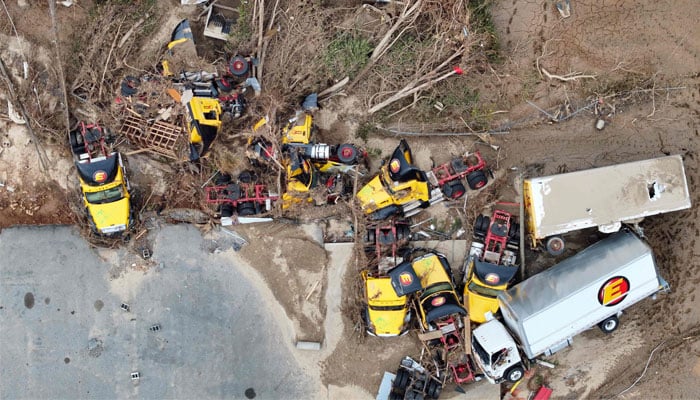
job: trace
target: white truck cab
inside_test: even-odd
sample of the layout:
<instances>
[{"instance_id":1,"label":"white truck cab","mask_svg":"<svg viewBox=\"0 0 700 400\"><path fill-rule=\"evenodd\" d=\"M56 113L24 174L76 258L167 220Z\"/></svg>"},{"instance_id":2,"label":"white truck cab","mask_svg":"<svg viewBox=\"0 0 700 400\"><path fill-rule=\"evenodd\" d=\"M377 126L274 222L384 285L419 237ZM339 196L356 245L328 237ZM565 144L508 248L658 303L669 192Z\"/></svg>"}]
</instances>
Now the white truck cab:
<instances>
[{"instance_id":1,"label":"white truck cab","mask_svg":"<svg viewBox=\"0 0 700 400\"><path fill-rule=\"evenodd\" d=\"M503 325L498 320L493 319L481 325L473 332L472 341L472 348L475 362L484 373L487 379L494 384L507 380L511 382L516 382L521 379L524 373L524 368L516 343Z\"/></svg>"}]
</instances>

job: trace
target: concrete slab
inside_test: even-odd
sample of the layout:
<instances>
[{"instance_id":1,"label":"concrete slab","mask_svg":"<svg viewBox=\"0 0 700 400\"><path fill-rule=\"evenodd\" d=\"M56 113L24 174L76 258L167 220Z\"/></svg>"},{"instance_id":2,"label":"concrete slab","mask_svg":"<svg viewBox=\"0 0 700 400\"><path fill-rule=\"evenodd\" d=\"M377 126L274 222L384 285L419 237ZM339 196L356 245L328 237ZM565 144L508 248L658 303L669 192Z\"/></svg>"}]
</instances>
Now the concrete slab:
<instances>
[{"instance_id":1,"label":"concrete slab","mask_svg":"<svg viewBox=\"0 0 700 400\"><path fill-rule=\"evenodd\" d=\"M186 225L164 227L155 237L153 260L163 264L163 268L125 267L117 277L110 279L110 265L92 251L74 229L67 227L30 227L4 229L0 236L0 398L243 398L254 393L259 398L313 398L320 385L299 368L291 352L289 338L281 334L276 318L260 305L260 294L226 257L205 253L199 231ZM102 256L121 264L134 260L125 254L100 251ZM131 380L130 373L140 372L140 380ZM129 313L120 308L121 302L130 304ZM148 329L156 323L161 330L154 332Z\"/></svg>"}]
</instances>

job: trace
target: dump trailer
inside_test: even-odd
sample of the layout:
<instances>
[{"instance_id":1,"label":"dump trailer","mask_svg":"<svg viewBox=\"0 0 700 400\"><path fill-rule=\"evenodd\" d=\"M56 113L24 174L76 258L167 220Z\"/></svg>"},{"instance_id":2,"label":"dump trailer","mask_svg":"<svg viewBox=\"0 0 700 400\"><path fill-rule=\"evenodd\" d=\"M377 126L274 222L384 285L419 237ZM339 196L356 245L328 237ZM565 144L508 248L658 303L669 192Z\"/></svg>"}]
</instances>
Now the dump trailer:
<instances>
[{"instance_id":1,"label":"dump trailer","mask_svg":"<svg viewBox=\"0 0 700 400\"><path fill-rule=\"evenodd\" d=\"M691 208L691 202L682 159L680 155L662 157L604 167L524 180L523 191L527 231L532 247L542 245L553 255L561 254L564 250L564 242L560 235L568 232L596 226L602 233L610 233L618 231L623 223L636 223L648 216Z\"/></svg>"},{"instance_id":2,"label":"dump trailer","mask_svg":"<svg viewBox=\"0 0 700 400\"><path fill-rule=\"evenodd\" d=\"M605 333L612 333L619 325L618 318L626 308L661 291L669 291L669 285L658 273L652 249L632 231L625 229L600 241L577 254L499 294L498 298L503 321L492 319L474 330L472 336L472 348L476 362L491 382L496 383L506 380L514 382L522 378L526 365L522 359L532 360L541 355L550 355L572 343L572 337L596 325Z\"/></svg>"}]
</instances>

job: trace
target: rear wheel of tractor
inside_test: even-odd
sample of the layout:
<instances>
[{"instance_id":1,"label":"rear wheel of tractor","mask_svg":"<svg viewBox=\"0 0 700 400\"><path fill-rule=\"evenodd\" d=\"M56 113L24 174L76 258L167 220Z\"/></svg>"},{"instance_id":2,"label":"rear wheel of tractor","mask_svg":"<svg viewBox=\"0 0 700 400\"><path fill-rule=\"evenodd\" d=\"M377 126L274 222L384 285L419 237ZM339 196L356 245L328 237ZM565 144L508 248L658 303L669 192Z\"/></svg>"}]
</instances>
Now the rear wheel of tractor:
<instances>
[{"instance_id":1,"label":"rear wheel of tractor","mask_svg":"<svg viewBox=\"0 0 700 400\"><path fill-rule=\"evenodd\" d=\"M229 64L229 72L236 76L243 76L248 73L249 67L249 63L244 57L240 56L235 56L230 59Z\"/></svg>"},{"instance_id":2,"label":"rear wheel of tractor","mask_svg":"<svg viewBox=\"0 0 700 400\"><path fill-rule=\"evenodd\" d=\"M339 161L344 164L352 164L356 162L357 152L356 148L350 144L341 144L337 150L337 156Z\"/></svg>"},{"instance_id":3,"label":"rear wheel of tractor","mask_svg":"<svg viewBox=\"0 0 700 400\"><path fill-rule=\"evenodd\" d=\"M256 213L255 204L252 202L244 202L238 204L238 209L237 211L239 216L246 216L255 215Z\"/></svg>"},{"instance_id":4,"label":"rear wheel of tractor","mask_svg":"<svg viewBox=\"0 0 700 400\"><path fill-rule=\"evenodd\" d=\"M398 225L396 229L397 233L397 240L401 240L408 239L410 235L410 229L408 225Z\"/></svg>"},{"instance_id":5,"label":"rear wheel of tractor","mask_svg":"<svg viewBox=\"0 0 700 400\"><path fill-rule=\"evenodd\" d=\"M218 173L215 179L215 185L220 186L226 185L227 184L231 182L231 177L228 173Z\"/></svg>"},{"instance_id":6,"label":"rear wheel of tractor","mask_svg":"<svg viewBox=\"0 0 700 400\"><path fill-rule=\"evenodd\" d=\"M376 232L374 228L369 228L371 229L367 229L365 237L365 242L369 244L374 244L376 240Z\"/></svg>"},{"instance_id":7,"label":"rear wheel of tractor","mask_svg":"<svg viewBox=\"0 0 700 400\"><path fill-rule=\"evenodd\" d=\"M491 218L488 216L484 216L481 226L481 231L485 234L486 234L488 230L491 223Z\"/></svg>"},{"instance_id":8,"label":"rear wheel of tractor","mask_svg":"<svg viewBox=\"0 0 700 400\"><path fill-rule=\"evenodd\" d=\"M238 177L239 182L244 183L251 183L257 180L257 176L255 172L249 170L245 170L240 173Z\"/></svg>"},{"instance_id":9,"label":"rear wheel of tractor","mask_svg":"<svg viewBox=\"0 0 700 400\"><path fill-rule=\"evenodd\" d=\"M410 375L408 371L402 368L397 371L397 373L394 383L395 381L395 387L401 390L403 390L407 387L409 380L409 375Z\"/></svg>"},{"instance_id":10,"label":"rear wheel of tractor","mask_svg":"<svg viewBox=\"0 0 700 400\"><path fill-rule=\"evenodd\" d=\"M467 175L466 179L470 189L475 190L479 189L483 187L487 184L488 180L485 174L482 170L478 170L472 172Z\"/></svg>"},{"instance_id":11,"label":"rear wheel of tractor","mask_svg":"<svg viewBox=\"0 0 700 400\"><path fill-rule=\"evenodd\" d=\"M441 393L442 389L442 385L438 382L437 382L432 379L428 385L427 393L428 397L434 399L438 399Z\"/></svg>"},{"instance_id":12,"label":"rear wheel of tractor","mask_svg":"<svg viewBox=\"0 0 700 400\"><path fill-rule=\"evenodd\" d=\"M524 370L523 369L520 365L516 365L508 370L506 374L506 378L509 382L514 383L518 382L522 378L524 374Z\"/></svg>"},{"instance_id":13,"label":"rear wheel of tractor","mask_svg":"<svg viewBox=\"0 0 700 400\"><path fill-rule=\"evenodd\" d=\"M220 208L221 218L230 217L233 215L234 209L233 205L228 203L224 203L226 204L221 204Z\"/></svg>"},{"instance_id":14,"label":"rear wheel of tractor","mask_svg":"<svg viewBox=\"0 0 700 400\"><path fill-rule=\"evenodd\" d=\"M565 243L563 239L559 236L553 236L546 239L545 247L548 253L553 256L557 256L562 254L565 250Z\"/></svg>"},{"instance_id":15,"label":"rear wheel of tractor","mask_svg":"<svg viewBox=\"0 0 700 400\"><path fill-rule=\"evenodd\" d=\"M447 183L443 185L442 190L447 197L454 200L458 199L464 195L466 191L464 185L459 181L453 181Z\"/></svg>"},{"instance_id":16,"label":"rear wheel of tractor","mask_svg":"<svg viewBox=\"0 0 700 400\"><path fill-rule=\"evenodd\" d=\"M600 323L598 325L602 332L606 334L609 334L613 332L617 329L619 325L619 321L617 317L613 316L608 318Z\"/></svg>"}]
</instances>

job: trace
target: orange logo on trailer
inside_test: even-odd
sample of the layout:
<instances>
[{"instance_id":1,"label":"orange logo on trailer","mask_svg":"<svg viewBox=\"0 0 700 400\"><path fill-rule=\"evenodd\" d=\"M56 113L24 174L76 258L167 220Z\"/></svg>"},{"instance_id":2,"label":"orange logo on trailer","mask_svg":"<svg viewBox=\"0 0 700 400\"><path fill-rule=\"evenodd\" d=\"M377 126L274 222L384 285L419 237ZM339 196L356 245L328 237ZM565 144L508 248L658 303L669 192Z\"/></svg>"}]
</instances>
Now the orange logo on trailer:
<instances>
[{"instance_id":1,"label":"orange logo on trailer","mask_svg":"<svg viewBox=\"0 0 700 400\"><path fill-rule=\"evenodd\" d=\"M395 158L391 160L389 165L391 173L398 173L400 169L400 161L397 159Z\"/></svg>"},{"instance_id":2,"label":"orange logo on trailer","mask_svg":"<svg viewBox=\"0 0 700 400\"><path fill-rule=\"evenodd\" d=\"M409 273L406 273L406 272L399 275L399 280L402 286L408 286L412 284L413 280L413 276Z\"/></svg>"},{"instance_id":3,"label":"orange logo on trailer","mask_svg":"<svg viewBox=\"0 0 700 400\"><path fill-rule=\"evenodd\" d=\"M434 307L438 307L444 304L446 300L444 296L440 296L431 300L431 305Z\"/></svg>"},{"instance_id":4,"label":"orange logo on trailer","mask_svg":"<svg viewBox=\"0 0 700 400\"><path fill-rule=\"evenodd\" d=\"M622 276L616 276L606 281L601 287L598 294L598 300L601 305L606 306L613 306L618 304L624 300L630 289L630 284L628 279Z\"/></svg>"},{"instance_id":5,"label":"orange logo on trailer","mask_svg":"<svg viewBox=\"0 0 700 400\"><path fill-rule=\"evenodd\" d=\"M498 275L494 273L488 273L485 277L485 281L488 283L492 285L495 285L499 283L500 281L500 279Z\"/></svg>"},{"instance_id":6,"label":"orange logo on trailer","mask_svg":"<svg viewBox=\"0 0 700 400\"><path fill-rule=\"evenodd\" d=\"M102 170L97 170L93 175L93 181L100 183L104 182L107 178L107 174L106 172Z\"/></svg>"}]
</instances>

